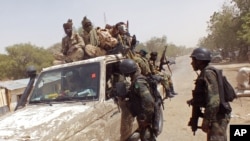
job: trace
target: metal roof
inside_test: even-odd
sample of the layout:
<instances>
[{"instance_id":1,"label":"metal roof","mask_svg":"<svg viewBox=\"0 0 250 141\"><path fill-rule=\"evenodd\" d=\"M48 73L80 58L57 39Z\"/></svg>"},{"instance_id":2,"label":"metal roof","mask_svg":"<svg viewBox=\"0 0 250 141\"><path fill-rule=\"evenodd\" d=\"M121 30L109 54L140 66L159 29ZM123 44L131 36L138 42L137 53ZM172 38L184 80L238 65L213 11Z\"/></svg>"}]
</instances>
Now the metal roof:
<instances>
[{"instance_id":1,"label":"metal roof","mask_svg":"<svg viewBox=\"0 0 250 141\"><path fill-rule=\"evenodd\" d=\"M3 88L7 88L9 90L13 90L23 88L25 88L29 82L29 78L25 78L27 79L12 80L6 81L0 81L0 87Z\"/></svg>"}]
</instances>

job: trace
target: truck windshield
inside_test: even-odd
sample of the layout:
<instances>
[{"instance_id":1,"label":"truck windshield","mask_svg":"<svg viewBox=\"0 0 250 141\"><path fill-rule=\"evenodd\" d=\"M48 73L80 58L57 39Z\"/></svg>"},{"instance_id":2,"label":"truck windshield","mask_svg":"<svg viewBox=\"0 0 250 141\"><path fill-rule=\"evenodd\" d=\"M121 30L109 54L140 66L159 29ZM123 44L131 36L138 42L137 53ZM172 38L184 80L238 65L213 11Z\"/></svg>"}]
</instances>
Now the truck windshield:
<instances>
[{"instance_id":1,"label":"truck windshield","mask_svg":"<svg viewBox=\"0 0 250 141\"><path fill-rule=\"evenodd\" d=\"M88 64L84 64L76 66L56 69L57 70L45 71L43 72L38 78L30 98L30 103L35 103L45 101L54 101L77 100L97 100L99 96L99 92L100 68L100 64L98 63L92 63Z\"/></svg>"}]
</instances>

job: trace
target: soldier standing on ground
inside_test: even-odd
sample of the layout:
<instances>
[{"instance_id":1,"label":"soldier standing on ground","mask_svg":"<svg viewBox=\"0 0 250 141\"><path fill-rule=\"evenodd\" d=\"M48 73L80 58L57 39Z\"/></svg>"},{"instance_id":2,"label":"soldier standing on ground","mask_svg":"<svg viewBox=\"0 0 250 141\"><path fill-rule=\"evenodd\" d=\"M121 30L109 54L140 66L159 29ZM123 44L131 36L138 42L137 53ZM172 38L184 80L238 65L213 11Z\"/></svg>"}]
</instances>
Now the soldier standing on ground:
<instances>
[{"instance_id":1,"label":"soldier standing on ground","mask_svg":"<svg viewBox=\"0 0 250 141\"><path fill-rule=\"evenodd\" d=\"M197 78L195 84L195 88L193 91L193 99L187 101L188 104L194 106L199 107L199 111L201 114L200 108L204 108L204 111L202 125L201 129L206 133L207 133L207 141L225 141L227 140L226 129L227 131L227 126L230 120L230 113L225 113L220 107L220 100L218 83L217 79L216 74L213 70L205 69L208 67L211 60L211 52L204 48L196 48L192 53L190 57L192 58L192 62L191 64L195 72L196 71L200 70L200 73ZM190 119L190 121L189 125L193 123Z\"/></svg>"},{"instance_id":2,"label":"soldier standing on ground","mask_svg":"<svg viewBox=\"0 0 250 141\"><path fill-rule=\"evenodd\" d=\"M152 128L152 124L154 113L154 98L150 92L149 86L144 76L139 73L137 64L131 59L126 59L121 62L121 63L119 67L122 74L126 77L130 77L131 81L131 83L128 94L129 100L129 107L130 111L134 117L136 117L139 127L140 137L141 141L155 141L155 138L152 132L148 131Z\"/></svg>"},{"instance_id":3,"label":"soldier standing on ground","mask_svg":"<svg viewBox=\"0 0 250 141\"><path fill-rule=\"evenodd\" d=\"M55 57L57 60L61 60L58 62L54 62L54 64L61 63L65 63L82 60L84 55L83 49L85 45L83 40L82 39L79 35L78 33L73 32L73 23L71 19L70 19L67 21L68 22L63 24L64 31L66 35L66 36L62 38L62 43L61 54L56 54Z\"/></svg>"},{"instance_id":4,"label":"soldier standing on ground","mask_svg":"<svg viewBox=\"0 0 250 141\"><path fill-rule=\"evenodd\" d=\"M173 84L171 77L171 76L165 73L159 71L157 65L156 67L156 62L158 53L156 52L151 52L149 60L150 69L153 75L160 75L163 79L161 80L161 84L162 84L166 91L166 98L170 98L174 97L174 95L178 94L174 91Z\"/></svg>"}]
</instances>

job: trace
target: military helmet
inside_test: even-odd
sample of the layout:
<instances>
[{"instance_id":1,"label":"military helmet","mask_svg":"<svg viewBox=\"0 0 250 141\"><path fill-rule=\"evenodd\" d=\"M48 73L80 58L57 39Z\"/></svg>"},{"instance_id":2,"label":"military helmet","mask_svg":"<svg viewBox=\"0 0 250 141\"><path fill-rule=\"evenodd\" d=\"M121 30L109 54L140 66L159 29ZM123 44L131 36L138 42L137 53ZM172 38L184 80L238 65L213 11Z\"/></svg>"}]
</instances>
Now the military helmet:
<instances>
[{"instance_id":1,"label":"military helmet","mask_svg":"<svg viewBox=\"0 0 250 141\"><path fill-rule=\"evenodd\" d=\"M194 49L190 57L193 57L197 59L198 60L204 60L211 61L211 53L208 49L200 47L201 48L198 48Z\"/></svg>"},{"instance_id":2,"label":"military helmet","mask_svg":"<svg viewBox=\"0 0 250 141\"><path fill-rule=\"evenodd\" d=\"M136 71L137 69L137 65L134 60L130 59L125 59L120 63L119 68L121 73L124 74L128 74Z\"/></svg>"},{"instance_id":3,"label":"military helmet","mask_svg":"<svg viewBox=\"0 0 250 141\"><path fill-rule=\"evenodd\" d=\"M159 54L156 52L151 52L150 55L153 56L157 56Z\"/></svg>"},{"instance_id":4,"label":"military helmet","mask_svg":"<svg viewBox=\"0 0 250 141\"><path fill-rule=\"evenodd\" d=\"M138 52L141 54L145 56L148 52L146 50L142 49Z\"/></svg>"}]
</instances>

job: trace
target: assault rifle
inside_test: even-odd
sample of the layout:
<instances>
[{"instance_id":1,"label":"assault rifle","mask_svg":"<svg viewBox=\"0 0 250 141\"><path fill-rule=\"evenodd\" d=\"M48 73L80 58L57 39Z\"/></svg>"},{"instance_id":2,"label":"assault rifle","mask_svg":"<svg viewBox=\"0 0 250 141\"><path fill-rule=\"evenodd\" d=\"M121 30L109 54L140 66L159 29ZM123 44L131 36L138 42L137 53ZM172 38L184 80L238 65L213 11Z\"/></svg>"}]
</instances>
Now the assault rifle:
<instances>
[{"instance_id":1,"label":"assault rifle","mask_svg":"<svg viewBox=\"0 0 250 141\"><path fill-rule=\"evenodd\" d=\"M159 71L164 70L163 65L167 63L165 61L166 59L166 55L165 57L166 53L167 46L165 46L165 48L161 56L160 60Z\"/></svg>"},{"instance_id":2,"label":"assault rifle","mask_svg":"<svg viewBox=\"0 0 250 141\"><path fill-rule=\"evenodd\" d=\"M165 70L163 67L163 65L167 64L169 70L172 75L172 73L169 65L169 61L167 61L166 54L167 46L165 46L165 48L160 59L159 71L164 70Z\"/></svg>"},{"instance_id":3,"label":"assault rifle","mask_svg":"<svg viewBox=\"0 0 250 141\"><path fill-rule=\"evenodd\" d=\"M201 113L201 109L200 107L195 105L193 98L192 100L189 100L187 103L189 106L192 105L192 115L189 122L188 121L188 126L191 126L192 132L193 130L193 135L195 135L195 133L199 127L200 128L202 127L198 126L198 123L199 117L203 117L204 116L202 112ZM194 91L193 93L193 97L194 97Z\"/></svg>"},{"instance_id":4,"label":"assault rifle","mask_svg":"<svg viewBox=\"0 0 250 141\"><path fill-rule=\"evenodd\" d=\"M196 132L198 128L202 128L199 126L198 125L199 116L200 118L202 114L200 108L196 106L193 106L192 109L192 117L191 117L189 122L188 125L189 127L190 125L193 132L193 135L195 135L195 131Z\"/></svg>"}]
</instances>

